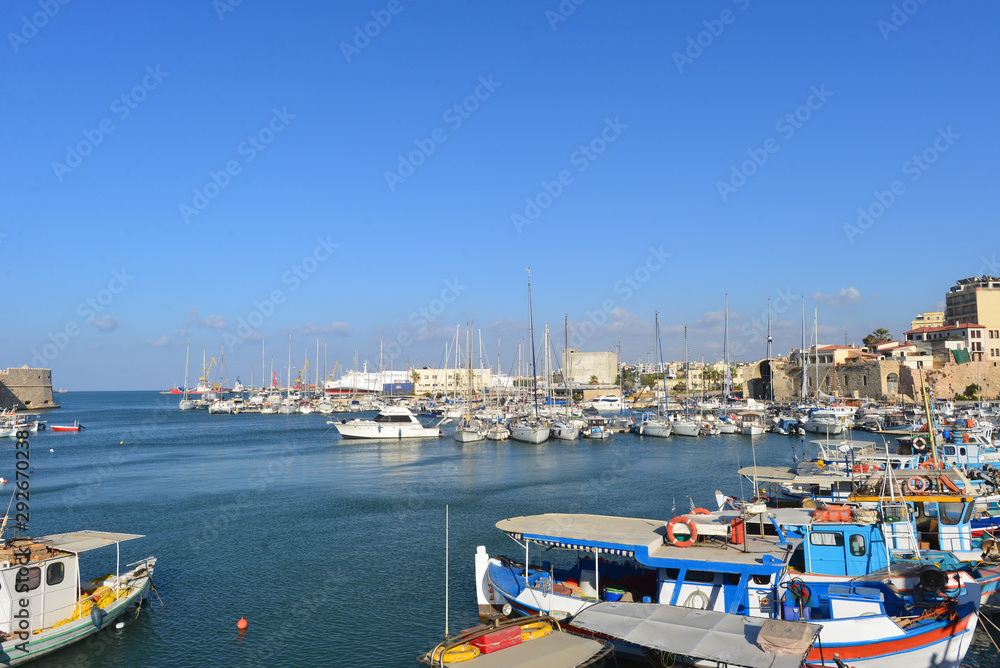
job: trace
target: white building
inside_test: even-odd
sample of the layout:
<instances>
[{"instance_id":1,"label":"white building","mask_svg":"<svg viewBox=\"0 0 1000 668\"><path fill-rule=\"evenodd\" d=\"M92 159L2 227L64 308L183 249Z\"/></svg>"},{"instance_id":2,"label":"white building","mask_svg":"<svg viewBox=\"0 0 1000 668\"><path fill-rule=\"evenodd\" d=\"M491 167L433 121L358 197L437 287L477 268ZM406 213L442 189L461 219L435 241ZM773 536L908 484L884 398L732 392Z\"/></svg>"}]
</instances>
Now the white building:
<instances>
[{"instance_id":1,"label":"white building","mask_svg":"<svg viewBox=\"0 0 1000 668\"><path fill-rule=\"evenodd\" d=\"M590 384L592 376L596 376L598 384L614 385L617 375L617 352L592 352L586 353L576 349L568 348L563 351L562 368L567 378L571 384Z\"/></svg>"}]
</instances>

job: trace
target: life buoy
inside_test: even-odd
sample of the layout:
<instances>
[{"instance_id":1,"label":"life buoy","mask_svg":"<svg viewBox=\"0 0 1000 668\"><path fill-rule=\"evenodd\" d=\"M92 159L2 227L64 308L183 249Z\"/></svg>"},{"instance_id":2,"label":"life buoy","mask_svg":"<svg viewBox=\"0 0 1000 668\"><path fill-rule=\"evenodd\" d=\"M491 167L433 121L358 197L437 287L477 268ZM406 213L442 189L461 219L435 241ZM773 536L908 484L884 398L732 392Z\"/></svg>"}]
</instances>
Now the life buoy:
<instances>
[{"instance_id":1,"label":"life buoy","mask_svg":"<svg viewBox=\"0 0 1000 668\"><path fill-rule=\"evenodd\" d=\"M856 464L852 467L852 471L856 473L867 473L870 469L869 465L865 464Z\"/></svg>"},{"instance_id":2,"label":"life buoy","mask_svg":"<svg viewBox=\"0 0 1000 668\"><path fill-rule=\"evenodd\" d=\"M928 490L930 486L930 481L928 478L921 476L913 476L906 481L906 487L910 492L919 494Z\"/></svg>"},{"instance_id":3,"label":"life buoy","mask_svg":"<svg viewBox=\"0 0 1000 668\"><path fill-rule=\"evenodd\" d=\"M919 448L923 448L926 444L926 440L922 437L919 437L914 440L913 445Z\"/></svg>"},{"instance_id":4,"label":"life buoy","mask_svg":"<svg viewBox=\"0 0 1000 668\"><path fill-rule=\"evenodd\" d=\"M521 627L521 640L526 641L546 636L552 632L552 625L545 622L534 622L532 623L526 624Z\"/></svg>"},{"instance_id":5,"label":"life buoy","mask_svg":"<svg viewBox=\"0 0 1000 668\"><path fill-rule=\"evenodd\" d=\"M699 507L692 510L690 514L701 515L710 515L711 513L710 511L704 508Z\"/></svg>"},{"instance_id":6,"label":"life buoy","mask_svg":"<svg viewBox=\"0 0 1000 668\"><path fill-rule=\"evenodd\" d=\"M462 644L444 651L442 656L442 652L444 648L439 647L432 653L432 662L451 663L464 661L472 659L476 657L480 654L479 648L469 644Z\"/></svg>"},{"instance_id":7,"label":"life buoy","mask_svg":"<svg viewBox=\"0 0 1000 668\"><path fill-rule=\"evenodd\" d=\"M694 543L698 534L695 523L689 518L684 516L679 516L672 519L667 525L667 538L672 544L678 547L688 547ZM678 539L675 533L675 527L679 524L686 524L690 531L690 535L687 540L682 540Z\"/></svg>"},{"instance_id":8,"label":"life buoy","mask_svg":"<svg viewBox=\"0 0 1000 668\"><path fill-rule=\"evenodd\" d=\"M919 469L928 470L938 470L946 468L942 461L935 459L931 459L921 463L918 467Z\"/></svg>"}]
</instances>

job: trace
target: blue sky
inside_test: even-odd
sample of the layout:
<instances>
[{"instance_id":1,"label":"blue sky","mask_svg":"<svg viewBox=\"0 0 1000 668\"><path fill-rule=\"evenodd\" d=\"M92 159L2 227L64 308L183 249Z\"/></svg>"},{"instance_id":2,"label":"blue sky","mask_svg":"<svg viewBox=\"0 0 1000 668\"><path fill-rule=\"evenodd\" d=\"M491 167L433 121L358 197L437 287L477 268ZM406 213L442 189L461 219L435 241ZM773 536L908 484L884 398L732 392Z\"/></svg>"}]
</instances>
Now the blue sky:
<instances>
[{"instance_id":1,"label":"blue sky","mask_svg":"<svg viewBox=\"0 0 1000 668\"><path fill-rule=\"evenodd\" d=\"M382 340L397 367L439 364L456 325L474 321L495 363L498 338L505 369L527 328L526 267L531 267L537 340L545 323L561 349L565 315L571 322L571 345L597 351L621 343L625 360L645 358L653 347L653 313L659 312L665 357L683 358L683 325L689 325L691 358L720 359L725 296L728 292L734 358L763 357L767 299L775 303L774 350L783 354L799 343L802 296L810 330L818 306L822 343L858 341L878 326L900 335L916 313L941 307L948 287L961 277L996 272L996 182L1000 6L985 2L766 3L749 0L696 3L514 2L438 6L405 0L355 3L194 1L115 4L13 0L0 7L0 153L0 265L8 298L0 334L0 367L46 364L56 386L77 389L161 389L183 382L184 346L190 336L196 372L203 347L217 357L225 342L227 376L260 379L261 336L279 377L284 377L290 333L294 369L320 339L329 364L376 358Z\"/></svg>"}]
</instances>

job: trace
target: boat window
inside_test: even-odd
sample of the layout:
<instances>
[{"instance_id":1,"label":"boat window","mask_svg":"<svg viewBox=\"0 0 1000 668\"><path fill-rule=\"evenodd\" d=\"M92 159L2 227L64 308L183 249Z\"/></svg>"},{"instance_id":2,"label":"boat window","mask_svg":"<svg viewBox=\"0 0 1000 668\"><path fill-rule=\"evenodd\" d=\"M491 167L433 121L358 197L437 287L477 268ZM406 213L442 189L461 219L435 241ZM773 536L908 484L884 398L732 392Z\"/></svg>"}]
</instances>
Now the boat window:
<instances>
[{"instance_id":1,"label":"boat window","mask_svg":"<svg viewBox=\"0 0 1000 668\"><path fill-rule=\"evenodd\" d=\"M48 566L46 573L46 584L49 586L58 585L64 580L65 570L65 566L63 562L57 562Z\"/></svg>"},{"instance_id":2,"label":"boat window","mask_svg":"<svg viewBox=\"0 0 1000 668\"><path fill-rule=\"evenodd\" d=\"M769 585L771 582L771 575L769 574L759 575L761 574L755 574L751 576L754 584L761 585Z\"/></svg>"},{"instance_id":3,"label":"boat window","mask_svg":"<svg viewBox=\"0 0 1000 668\"><path fill-rule=\"evenodd\" d=\"M823 546L843 546L844 542L844 538L841 533L817 531L810 534L810 542L812 545Z\"/></svg>"},{"instance_id":4,"label":"boat window","mask_svg":"<svg viewBox=\"0 0 1000 668\"><path fill-rule=\"evenodd\" d=\"M850 538L850 550L852 555L860 557L866 555L866 545L864 536L859 534L852 534Z\"/></svg>"},{"instance_id":5,"label":"boat window","mask_svg":"<svg viewBox=\"0 0 1000 668\"><path fill-rule=\"evenodd\" d=\"M940 523L944 525L956 525L961 523L966 509L966 504L959 502L950 503L942 502L938 504L938 515Z\"/></svg>"},{"instance_id":6,"label":"boat window","mask_svg":"<svg viewBox=\"0 0 1000 668\"><path fill-rule=\"evenodd\" d=\"M967 453L966 448L962 447L960 448L959 449L959 454L964 457Z\"/></svg>"},{"instance_id":7,"label":"boat window","mask_svg":"<svg viewBox=\"0 0 1000 668\"><path fill-rule=\"evenodd\" d=\"M739 585L741 578L740 574L736 573L728 573L726 576L727 584L734 586Z\"/></svg>"},{"instance_id":8,"label":"boat window","mask_svg":"<svg viewBox=\"0 0 1000 668\"><path fill-rule=\"evenodd\" d=\"M955 450L954 446L945 446L944 449L944 455L953 456L955 455Z\"/></svg>"},{"instance_id":9,"label":"boat window","mask_svg":"<svg viewBox=\"0 0 1000 668\"><path fill-rule=\"evenodd\" d=\"M18 570L16 577L15 590L19 592L25 592L34 590L40 585L41 577L41 569L38 567L32 567L26 569L22 568Z\"/></svg>"}]
</instances>

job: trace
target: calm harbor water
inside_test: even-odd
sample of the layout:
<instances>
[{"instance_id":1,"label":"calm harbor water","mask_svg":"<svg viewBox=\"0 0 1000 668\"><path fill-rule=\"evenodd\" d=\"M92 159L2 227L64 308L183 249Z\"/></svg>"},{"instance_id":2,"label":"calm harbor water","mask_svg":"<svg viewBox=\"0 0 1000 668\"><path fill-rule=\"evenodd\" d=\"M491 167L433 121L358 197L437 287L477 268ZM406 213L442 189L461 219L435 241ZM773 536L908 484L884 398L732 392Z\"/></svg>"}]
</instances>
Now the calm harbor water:
<instances>
[{"instance_id":1,"label":"calm harbor water","mask_svg":"<svg viewBox=\"0 0 1000 668\"><path fill-rule=\"evenodd\" d=\"M450 507L450 630L454 632L477 623L472 556L480 543L491 553L517 554L517 547L493 526L504 517L545 512L582 512L668 519L689 508L688 495L699 506L714 507L714 489L740 496L737 466L756 463L787 466L800 440L770 434L751 442L743 436L655 439L619 434L609 441L458 444L451 438L392 441L341 441L322 414L210 416L204 411L177 411L177 398L148 391L59 394L62 408L46 415L50 425L80 420L87 429L79 433L40 432L31 439L31 534L37 535L84 529L146 534L145 538L122 544L122 564L152 554L159 558L153 581L162 600L125 625L33 664L40 667L169 666L416 666L415 655L439 642L445 627L445 505ZM1000 657L981 631L965 666L1000 667ZM84 554L84 578L115 570L113 548ZM4 445L4 477L13 479L13 439ZM250 623L243 633L235 627L241 616Z\"/></svg>"}]
</instances>

